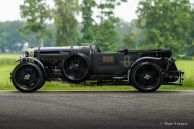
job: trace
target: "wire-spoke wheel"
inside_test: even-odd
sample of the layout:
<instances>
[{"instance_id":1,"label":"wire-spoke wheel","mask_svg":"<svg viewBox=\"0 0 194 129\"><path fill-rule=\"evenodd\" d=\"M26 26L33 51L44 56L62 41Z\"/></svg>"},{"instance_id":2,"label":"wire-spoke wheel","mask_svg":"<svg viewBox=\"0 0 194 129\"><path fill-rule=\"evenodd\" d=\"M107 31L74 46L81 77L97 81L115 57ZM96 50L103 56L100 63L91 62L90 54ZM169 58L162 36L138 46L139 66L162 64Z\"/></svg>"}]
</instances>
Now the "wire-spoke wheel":
<instances>
[{"instance_id":1,"label":"wire-spoke wheel","mask_svg":"<svg viewBox=\"0 0 194 129\"><path fill-rule=\"evenodd\" d=\"M74 55L72 55L68 57L68 58L63 61L62 66L62 70L63 74L67 80L71 82L76 83L83 81L84 81L87 76L89 72L89 63L88 59L83 57L83 56L76 54Z\"/></svg>"},{"instance_id":2,"label":"wire-spoke wheel","mask_svg":"<svg viewBox=\"0 0 194 129\"><path fill-rule=\"evenodd\" d=\"M155 91L160 87L162 78L162 72L159 66L158 65L147 62L144 62L139 64L133 69L132 73L131 80L135 88L139 90L139 91L146 92L150 92Z\"/></svg>"},{"instance_id":3,"label":"wire-spoke wheel","mask_svg":"<svg viewBox=\"0 0 194 129\"><path fill-rule=\"evenodd\" d=\"M39 66L36 65L36 64L28 62L24 62L26 63L22 63L17 66L16 67L13 72L12 75L12 79L13 83L16 88L17 89L22 92L33 92L37 90L43 86L44 82L45 82L43 73Z\"/></svg>"}]
</instances>

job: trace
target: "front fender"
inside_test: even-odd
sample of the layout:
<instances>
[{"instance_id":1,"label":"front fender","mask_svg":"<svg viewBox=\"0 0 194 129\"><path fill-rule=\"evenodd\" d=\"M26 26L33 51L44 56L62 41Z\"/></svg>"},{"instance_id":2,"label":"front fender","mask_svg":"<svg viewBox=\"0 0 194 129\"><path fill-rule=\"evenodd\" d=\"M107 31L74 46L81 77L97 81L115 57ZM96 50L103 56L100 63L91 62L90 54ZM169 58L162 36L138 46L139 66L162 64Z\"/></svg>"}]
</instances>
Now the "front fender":
<instances>
[{"instance_id":1,"label":"front fender","mask_svg":"<svg viewBox=\"0 0 194 129\"><path fill-rule=\"evenodd\" d=\"M40 64L41 69L43 70L44 74L46 74L46 70L45 70L44 66L41 61L35 58L31 57L22 57L15 62L36 62L39 66Z\"/></svg>"}]
</instances>

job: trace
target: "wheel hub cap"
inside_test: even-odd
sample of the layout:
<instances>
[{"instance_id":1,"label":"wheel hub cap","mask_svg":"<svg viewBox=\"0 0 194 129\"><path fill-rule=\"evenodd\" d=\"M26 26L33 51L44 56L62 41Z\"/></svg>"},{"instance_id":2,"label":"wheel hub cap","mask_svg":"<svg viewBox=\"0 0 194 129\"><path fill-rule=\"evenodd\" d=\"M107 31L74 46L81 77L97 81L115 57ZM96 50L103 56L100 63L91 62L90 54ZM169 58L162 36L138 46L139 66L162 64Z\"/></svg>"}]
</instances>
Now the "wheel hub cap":
<instances>
[{"instance_id":1,"label":"wheel hub cap","mask_svg":"<svg viewBox=\"0 0 194 129\"><path fill-rule=\"evenodd\" d=\"M148 80L152 77L148 74L146 74L144 77L144 79Z\"/></svg>"},{"instance_id":2,"label":"wheel hub cap","mask_svg":"<svg viewBox=\"0 0 194 129\"><path fill-rule=\"evenodd\" d=\"M26 74L24 77L24 80L29 80L31 76L30 74Z\"/></svg>"}]
</instances>

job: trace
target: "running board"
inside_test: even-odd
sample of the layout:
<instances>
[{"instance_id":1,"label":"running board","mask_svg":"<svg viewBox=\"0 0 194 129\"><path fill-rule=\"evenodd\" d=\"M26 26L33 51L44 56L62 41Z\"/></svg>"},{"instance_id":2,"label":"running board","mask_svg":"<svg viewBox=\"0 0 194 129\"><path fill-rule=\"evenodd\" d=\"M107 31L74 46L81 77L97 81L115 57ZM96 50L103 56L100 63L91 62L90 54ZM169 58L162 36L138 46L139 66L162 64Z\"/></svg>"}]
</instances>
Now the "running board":
<instances>
[{"instance_id":1,"label":"running board","mask_svg":"<svg viewBox=\"0 0 194 129\"><path fill-rule=\"evenodd\" d=\"M124 77L112 77L113 79L118 80L124 80L126 78Z\"/></svg>"}]
</instances>

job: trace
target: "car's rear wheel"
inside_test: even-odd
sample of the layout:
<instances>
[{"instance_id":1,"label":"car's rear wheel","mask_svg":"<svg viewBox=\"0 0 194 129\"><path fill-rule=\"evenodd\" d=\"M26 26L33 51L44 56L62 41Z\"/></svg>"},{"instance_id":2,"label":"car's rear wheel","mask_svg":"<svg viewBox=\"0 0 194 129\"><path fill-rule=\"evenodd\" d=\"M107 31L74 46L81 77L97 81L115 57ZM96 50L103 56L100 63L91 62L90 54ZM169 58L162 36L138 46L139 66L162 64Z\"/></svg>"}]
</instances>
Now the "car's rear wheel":
<instances>
[{"instance_id":1,"label":"car's rear wheel","mask_svg":"<svg viewBox=\"0 0 194 129\"><path fill-rule=\"evenodd\" d=\"M17 89L22 92L33 92L39 89L43 86L45 82L44 77L44 75L40 67L37 65L33 63L27 62L23 63L22 63L17 66L16 67L13 72L12 75L12 79L13 83L16 88Z\"/></svg>"},{"instance_id":2,"label":"car's rear wheel","mask_svg":"<svg viewBox=\"0 0 194 129\"><path fill-rule=\"evenodd\" d=\"M62 72L64 76L64 79L70 81L68 82L77 83L84 81L87 77L89 73L90 68L90 64L88 58L86 56L79 54L74 54L72 55L71 55L64 59L62 63Z\"/></svg>"},{"instance_id":3,"label":"car's rear wheel","mask_svg":"<svg viewBox=\"0 0 194 129\"><path fill-rule=\"evenodd\" d=\"M162 79L162 72L159 66L155 64L147 62L143 62L141 63L136 66L135 67L132 71L131 79L133 86L137 89L142 92L151 92L155 91L160 87Z\"/></svg>"}]
</instances>

